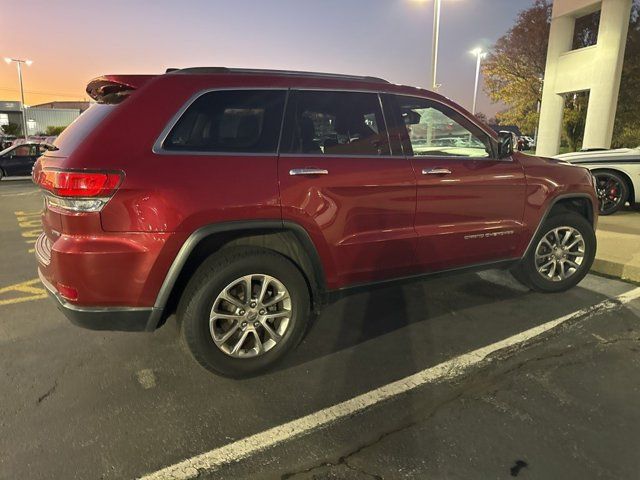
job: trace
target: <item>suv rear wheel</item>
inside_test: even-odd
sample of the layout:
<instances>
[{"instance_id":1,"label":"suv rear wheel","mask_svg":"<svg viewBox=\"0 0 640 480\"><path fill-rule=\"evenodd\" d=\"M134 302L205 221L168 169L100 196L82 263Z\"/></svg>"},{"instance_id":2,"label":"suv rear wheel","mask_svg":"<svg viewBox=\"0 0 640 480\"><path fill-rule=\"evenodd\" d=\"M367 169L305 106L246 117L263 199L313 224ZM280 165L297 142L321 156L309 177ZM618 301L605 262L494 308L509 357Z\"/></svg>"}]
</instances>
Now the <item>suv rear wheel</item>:
<instances>
[{"instance_id":1,"label":"suv rear wheel","mask_svg":"<svg viewBox=\"0 0 640 480\"><path fill-rule=\"evenodd\" d=\"M514 277L522 283L534 290L542 292L560 292L568 289L579 283L588 272L594 260L596 248L596 238L592 225L583 217L574 213L565 213L547 218L538 233L534 238L527 253L518 266L512 270Z\"/></svg>"},{"instance_id":2,"label":"suv rear wheel","mask_svg":"<svg viewBox=\"0 0 640 480\"><path fill-rule=\"evenodd\" d=\"M223 249L207 259L198 269L185 290L179 310L182 337L196 361L209 370L229 377L242 377L258 373L270 367L299 343L305 332L310 316L310 299L306 281L294 264L282 255L266 249L242 247Z\"/></svg>"}]
</instances>

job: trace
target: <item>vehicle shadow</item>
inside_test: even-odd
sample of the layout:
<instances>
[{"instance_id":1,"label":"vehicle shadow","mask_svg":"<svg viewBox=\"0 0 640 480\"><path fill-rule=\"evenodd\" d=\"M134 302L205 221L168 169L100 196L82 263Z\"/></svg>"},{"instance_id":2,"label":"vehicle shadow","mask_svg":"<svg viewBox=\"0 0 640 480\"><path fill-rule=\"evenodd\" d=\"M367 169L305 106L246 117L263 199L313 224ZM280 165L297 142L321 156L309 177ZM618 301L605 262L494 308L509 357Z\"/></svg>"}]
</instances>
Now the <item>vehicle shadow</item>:
<instances>
[{"instance_id":1,"label":"vehicle shadow","mask_svg":"<svg viewBox=\"0 0 640 480\"><path fill-rule=\"evenodd\" d=\"M307 336L300 346L273 370L284 370L340 352L389 334L396 333L394 340L399 341L405 335L397 333L412 325L420 323L423 328L430 329L429 322L433 319L489 304L515 299L526 295L529 291L518 286L498 285L483 279L476 274L470 273L454 276L416 280L399 284L372 287L368 290L349 293L325 306L320 316L316 318ZM413 363L408 344L407 354L393 359L403 370L412 371ZM431 345L421 344L420 349L429 349Z\"/></svg>"}]
</instances>

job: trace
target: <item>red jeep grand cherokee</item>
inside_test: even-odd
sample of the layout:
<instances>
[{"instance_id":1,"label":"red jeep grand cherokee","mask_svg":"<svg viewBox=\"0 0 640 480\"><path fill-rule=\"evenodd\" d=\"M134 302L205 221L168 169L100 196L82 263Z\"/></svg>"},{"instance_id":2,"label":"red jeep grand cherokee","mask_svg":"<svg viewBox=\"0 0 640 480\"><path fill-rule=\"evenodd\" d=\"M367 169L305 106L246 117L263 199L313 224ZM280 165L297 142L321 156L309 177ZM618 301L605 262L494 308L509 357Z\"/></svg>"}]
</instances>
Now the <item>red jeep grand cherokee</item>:
<instances>
[{"instance_id":1,"label":"red jeep grand cherokee","mask_svg":"<svg viewBox=\"0 0 640 480\"><path fill-rule=\"evenodd\" d=\"M394 85L378 78L296 72L244 70L221 68L188 68L161 75L109 75L90 81L87 91L97 102L58 138L55 151L47 152L37 163L33 177L44 193L43 234L35 244L41 279L67 317L77 325L100 330L154 331L176 310L184 338L195 359L208 369L229 376L245 376L267 368L300 342L313 314L332 294L351 287L446 271L510 267L516 278L534 290L557 293L576 285L588 271L595 256L596 199L591 175L586 169L550 159L514 154L509 135L497 135L465 110L440 95L420 89Z\"/></svg>"}]
</instances>

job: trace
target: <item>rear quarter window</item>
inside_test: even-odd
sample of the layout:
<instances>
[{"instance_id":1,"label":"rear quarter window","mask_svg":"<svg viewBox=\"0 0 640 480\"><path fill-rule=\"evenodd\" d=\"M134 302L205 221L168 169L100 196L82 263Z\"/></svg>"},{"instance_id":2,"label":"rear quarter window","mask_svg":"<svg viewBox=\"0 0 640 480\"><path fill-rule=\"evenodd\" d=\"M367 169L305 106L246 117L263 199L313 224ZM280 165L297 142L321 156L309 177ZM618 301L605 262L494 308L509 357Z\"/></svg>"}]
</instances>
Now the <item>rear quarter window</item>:
<instances>
[{"instance_id":1,"label":"rear quarter window","mask_svg":"<svg viewBox=\"0 0 640 480\"><path fill-rule=\"evenodd\" d=\"M286 95L286 91L258 90L221 90L206 93L197 98L186 110L172 128L162 145L165 150L191 152L276 153L278 145Z\"/></svg>"},{"instance_id":2,"label":"rear quarter window","mask_svg":"<svg viewBox=\"0 0 640 480\"><path fill-rule=\"evenodd\" d=\"M54 152L50 152L54 156L69 156L82 142L90 132L96 128L113 109L117 108L117 105L99 104L93 104L63 131L57 138L53 144L58 149Z\"/></svg>"}]
</instances>

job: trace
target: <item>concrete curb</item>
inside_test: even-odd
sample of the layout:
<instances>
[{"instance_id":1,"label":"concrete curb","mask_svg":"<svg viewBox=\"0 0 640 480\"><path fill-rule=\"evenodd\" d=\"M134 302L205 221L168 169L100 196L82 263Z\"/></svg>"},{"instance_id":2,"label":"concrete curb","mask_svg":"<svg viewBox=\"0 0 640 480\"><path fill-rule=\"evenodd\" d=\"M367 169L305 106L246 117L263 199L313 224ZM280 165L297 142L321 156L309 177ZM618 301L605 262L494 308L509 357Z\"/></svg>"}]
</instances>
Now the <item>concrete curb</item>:
<instances>
[{"instance_id":1,"label":"concrete curb","mask_svg":"<svg viewBox=\"0 0 640 480\"><path fill-rule=\"evenodd\" d=\"M640 283L640 267L635 265L625 264L618 262L596 258L592 266L591 270L597 273L630 281Z\"/></svg>"}]
</instances>

